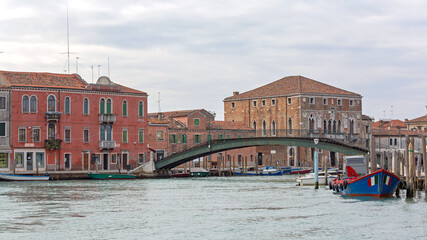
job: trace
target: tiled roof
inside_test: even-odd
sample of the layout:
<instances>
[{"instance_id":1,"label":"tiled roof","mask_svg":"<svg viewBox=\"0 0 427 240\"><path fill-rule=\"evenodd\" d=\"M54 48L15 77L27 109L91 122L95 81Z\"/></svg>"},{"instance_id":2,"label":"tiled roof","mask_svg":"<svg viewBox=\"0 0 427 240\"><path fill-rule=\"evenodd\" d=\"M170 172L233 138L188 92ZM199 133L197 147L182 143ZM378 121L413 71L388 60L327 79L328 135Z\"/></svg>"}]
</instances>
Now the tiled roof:
<instances>
[{"instance_id":1,"label":"tiled roof","mask_svg":"<svg viewBox=\"0 0 427 240\"><path fill-rule=\"evenodd\" d=\"M154 118L148 118L148 123L155 124L169 124L169 120Z\"/></svg>"},{"instance_id":2,"label":"tiled roof","mask_svg":"<svg viewBox=\"0 0 427 240\"><path fill-rule=\"evenodd\" d=\"M418 136L421 134L426 134L427 132L427 131L424 131L424 133L418 131L408 130L405 129L403 130L390 129L392 130L385 129L381 129L381 131L378 130L372 131L373 136L377 136L375 137L382 136L406 136L404 135L413 136Z\"/></svg>"},{"instance_id":3,"label":"tiled roof","mask_svg":"<svg viewBox=\"0 0 427 240\"><path fill-rule=\"evenodd\" d=\"M211 123L211 129L215 129L232 130L253 130L248 125L242 122L224 121L214 121L212 122Z\"/></svg>"},{"instance_id":4,"label":"tiled roof","mask_svg":"<svg viewBox=\"0 0 427 240\"><path fill-rule=\"evenodd\" d=\"M182 110L165 112L161 112L162 116L166 118L177 117L184 117L189 115L195 112L201 112L201 113L206 115L210 114L209 112L204 109L194 109L190 110ZM157 113L149 113L149 116L156 116L159 114Z\"/></svg>"},{"instance_id":5,"label":"tiled roof","mask_svg":"<svg viewBox=\"0 0 427 240\"><path fill-rule=\"evenodd\" d=\"M8 86L17 87L33 87L56 88L83 89L85 88L87 84L79 75L75 74L67 74L47 73L25 72L20 72L0 71L0 75Z\"/></svg>"},{"instance_id":6,"label":"tiled roof","mask_svg":"<svg viewBox=\"0 0 427 240\"><path fill-rule=\"evenodd\" d=\"M378 129L381 125L381 129L385 129L388 128L392 129L401 128L406 128L406 126L403 121L396 119L388 121L379 121L375 122L372 124L372 128Z\"/></svg>"},{"instance_id":7,"label":"tiled roof","mask_svg":"<svg viewBox=\"0 0 427 240\"><path fill-rule=\"evenodd\" d=\"M427 124L427 116L426 117L425 115L420 117L410 120L404 122L406 123L423 123Z\"/></svg>"},{"instance_id":8,"label":"tiled roof","mask_svg":"<svg viewBox=\"0 0 427 240\"><path fill-rule=\"evenodd\" d=\"M293 94L328 94L339 95L358 96L362 96L359 94L340 89L302 76L288 76L271 83L249 91L239 94L234 95L230 97L225 98L224 101L243 99L259 98L264 97L268 97L281 96Z\"/></svg>"}]
</instances>

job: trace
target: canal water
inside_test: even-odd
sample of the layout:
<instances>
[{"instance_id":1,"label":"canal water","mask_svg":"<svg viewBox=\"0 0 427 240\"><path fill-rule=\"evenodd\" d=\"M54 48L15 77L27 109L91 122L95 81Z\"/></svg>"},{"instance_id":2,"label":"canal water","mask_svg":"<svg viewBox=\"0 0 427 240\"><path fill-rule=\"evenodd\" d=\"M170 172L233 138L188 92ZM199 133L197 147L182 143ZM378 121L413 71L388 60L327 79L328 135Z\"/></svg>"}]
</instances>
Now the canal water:
<instances>
[{"instance_id":1,"label":"canal water","mask_svg":"<svg viewBox=\"0 0 427 240\"><path fill-rule=\"evenodd\" d=\"M0 182L0 239L242 239L427 239L427 200L424 192L418 192L414 199L396 198L381 200L366 198L350 198L337 195L324 186L315 191L312 186L300 187L295 185L293 177L287 176L269 177L214 177L202 178L99 181L94 180L34 182Z\"/></svg>"}]
</instances>

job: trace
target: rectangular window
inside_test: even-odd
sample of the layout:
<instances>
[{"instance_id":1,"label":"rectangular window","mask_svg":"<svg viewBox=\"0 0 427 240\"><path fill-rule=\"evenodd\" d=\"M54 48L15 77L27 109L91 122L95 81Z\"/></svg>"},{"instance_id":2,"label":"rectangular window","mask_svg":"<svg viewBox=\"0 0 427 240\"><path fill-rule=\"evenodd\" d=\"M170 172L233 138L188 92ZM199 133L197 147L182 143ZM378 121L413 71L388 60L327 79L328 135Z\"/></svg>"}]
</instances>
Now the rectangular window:
<instances>
[{"instance_id":1,"label":"rectangular window","mask_svg":"<svg viewBox=\"0 0 427 240\"><path fill-rule=\"evenodd\" d=\"M138 139L139 143L144 143L144 130L142 129L141 128L138 132Z\"/></svg>"},{"instance_id":2,"label":"rectangular window","mask_svg":"<svg viewBox=\"0 0 427 240\"><path fill-rule=\"evenodd\" d=\"M231 108L234 109L235 107L235 103L233 101L231 104Z\"/></svg>"},{"instance_id":3,"label":"rectangular window","mask_svg":"<svg viewBox=\"0 0 427 240\"><path fill-rule=\"evenodd\" d=\"M261 103L262 106L265 106L266 104L266 100L262 100Z\"/></svg>"},{"instance_id":4,"label":"rectangular window","mask_svg":"<svg viewBox=\"0 0 427 240\"><path fill-rule=\"evenodd\" d=\"M338 106L342 106L342 100L341 99L337 99L337 104Z\"/></svg>"},{"instance_id":5,"label":"rectangular window","mask_svg":"<svg viewBox=\"0 0 427 240\"><path fill-rule=\"evenodd\" d=\"M164 131L159 131L161 130L157 131L156 135L157 139L157 141L164 141Z\"/></svg>"},{"instance_id":6,"label":"rectangular window","mask_svg":"<svg viewBox=\"0 0 427 240\"><path fill-rule=\"evenodd\" d=\"M315 98L310 98L309 100L310 104L315 104Z\"/></svg>"},{"instance_id":7,"label":"rectangular window","mask_svg":"<svg viewBox=\"0 0 427 240\"><path fill-rule=\"evenodd\" d=\"M71 141L71 130L70 128L66 128L65 131L65 140L64 140L65 142L70 143Z\"/></svg>"},{"instance_id":8,"label":"rectangular window","mask_svg":"<svg viewBox=\"0 0 427 240\"><path fill-rule=\"evenodd\" d=\"M6 97L0 97L0 110L5 110L6 108Z\"/></svg>"},{"instance_id":9,"label":"rectangular window","mask_svg":"<svg viewBox=\"0 0 427 240\"><path fill-rule=\"evenodd\" d=\"M84 134L83 139L84 143L88 143L89 141L89 129L84 129L83 136Z\"/></svg>"},{"instance_id":10,"label":"rectangular window","mask_svg":"<svg viewBox=\"0 0 427 240\"><path fill-rule=\"evenodd\" d=\"M354 101L353 100L349 100L349 104L350 106L354 106Z\"/></svg>"},{"instance_id":11,"label":"rectangular window","mask_svg":"<svg viewBox=\"0 0 427 240\"><path fill-rule=\"evenodd\" d=\"M177 135L175 134L170 134L170 143L175 143L173 144L177 143Z\"/></svg>"},{"instance_id":12,"label":"rectangular window","mask_svg":"<svg viewBox=\"0 0 427 240\"><path fill-rule=\"evenodd\" d=\"M287 101L288 99L288 104L292 104L292 98L288 98Z\"/></svg>"},{"instance_id":13,"label":"rectangular window","mask_svg":"<svg viewBox=\"0 0 427 240\"><path fill-rule=\"evenodd\" d=\"M257 101L255 99L253 102L253 107L257 107Z\"/></svg>"},{"instance_id":14,"label":"rectangular window","mask_svg":"<svg viewBox=\"0 0 427 240\"><path fill-rule=\"evenodd\" d=\"M24 153L22 152L16 152L15 155L15 165L17 168L21 168L23 167L24 159Z\"/></svg>"},{"instance_id":15,"label":"rectangular window","mask_svg":"<svg viewBox=\"0 0 427 240\"><path fill-rule=\"evenodd\" d=\"M272 99L271 101L271 105L274 106L276 105L276 99Z\"/></svg>"},{"instance_id":16,"label":"rectangular window","mask_svg":"<svg viewBox=\"0 0 427 240\"><path fill-rule=\"evenodd\" d=\"M187 135L185 134L181 134L180 138L181 136L181 143L187 143Z\"/></svg>"},{"instance_id":17,"label":"rectangular window","mask_svg":"<svg viewBox=\"0 0 427 240\"><path fill-rule=\"evenodd\" d=\"M194 143L196 144L201 143L201 136L199 134L195 134L193 138L194 138Z\"/></svg>"},{"instance_id":18,"label":"rectangular window","mask_svg":"<svg viewBox=\"0 0 427 240\"><path fill-rule=\"evenodd\" d=\"M199 126L199 119L197 118L194 119L194 124L195 126Z\"/></svg>"},{"instance_id":19,"label":"rectangular window","mask_svg":"<svg viewBox=\"0 0 427 240\"><path fill-rule=\"evenodd\" d=\"M33 128L33 132L32 139L33 137L33 142L40 142L41 140L40 133L40 129L38 128Z\"/></svg>"},{"instance_id":20,"label":"rectangular window","mask_svg":"<svg viewBox=\"0 0 427 240\"><path fill-rule=\"evenodd\" d=\"M138 162L139 164L143 164L144 162L144 154L140 153L139 155L138 153Z\"/></svg>"},{"instance_id":21,"label":"rectangular window","mask_svg":"<svg viewBox=\"0 0 427 240\"><path fill-rule=\"evenodd\" d=\"M397 138L395 138L394 141L394 145L397 146Z\"/></svg>"},{"instance_id":22,"label":"rectangular window","mask_svg":"<svg viewBox=\"0 0 427 240\"><path fill-rule=\"evenodd\" d=\"M323 101L323 105L327 105L328 103L326 98L324 98Z\"/></svg>"},{"instance_id":23,"label":"rectangular window","mask_svg":"<svg viewBox=\"0 0 427 240\"><path fill-rule=\"evenodd\" d=\"M124 143L128 143L128 130L127 129L123 129L122 132L122 142Z\"/></svg>"},{"instance_id":24,"label":"rectangular window","mask_svg":"<svg viewBox=\"0 0 427 240\"><path fill-rule=\"evenodd\" d=\"M210 141L211 139L211 134L208 134L207 136L207 140Z\"/></svg>"},{"instance_id":25,"label":"rectangular window","mask_svg":"<svg viewBox=\"0 0 427 240\"><path fill-rule=\"evenodd\" d=\"M223 139L223 135L221 134L219 134L218 137L218 139Z\"/></svg>"},{"instance_id":26,"label":"rectangular window","mask_svg":"<svg viewBox=\"0 0 427 240\"><path fill-rule=\"evenodd\" d=\"M227 138L227 139L231 139L229 138L231 137L228 133Z\"/></svg>"},{"instance_id":27,"label":"rectangular window","mask_svg":"<svg viewBox=\"0 0 427 240\"><path fill-rule=\"evenodd\" d=\"M26 142L26 128L19 128L19 132L18 141L21 142Z\"/></svg>"},{"instance_id":28,"label":"rectangular window","mask_svg":"<svg viewBox=\"0 0 427 240\"><path fill-rule=\"evenodd\" d=\"M5 137L6 135L6 123L0 123L0 137Z\"/></svg>"},{"instance_id":29,"label":"rectangular window","mask_svg":"<svg viewBox=\"0 0 427 240\"><path fill-rule=\"evenodd\" d=\"M0 168L8 168L8 153L0 153Z\"/></svg>"}]
</instances>

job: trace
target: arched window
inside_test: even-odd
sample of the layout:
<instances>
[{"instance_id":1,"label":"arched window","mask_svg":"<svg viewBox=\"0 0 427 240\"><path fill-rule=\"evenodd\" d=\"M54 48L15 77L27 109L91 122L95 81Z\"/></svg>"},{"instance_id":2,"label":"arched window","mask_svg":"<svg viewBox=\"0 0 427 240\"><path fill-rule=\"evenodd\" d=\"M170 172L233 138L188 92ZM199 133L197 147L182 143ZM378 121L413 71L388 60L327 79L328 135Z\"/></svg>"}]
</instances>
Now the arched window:
<instances>
[{"instance_id":1,"label":"arched window","mask_svg":"<svg viewBox=\"0 0 427 240\"><path fill-rule=\"evenodd\" d=\"M112 101L111 99L107 99L106 104L106 114L112 114Z\"/></svg>"},{"instance_id":2,"label":"arched window","mask_svg":"<svg viewBox=\"0 0 427 240\"><path fill-rule=\"evenodd\" d=\"M64 103L65 106L64 107L65 114L70 114L70 97L66 97Z\"/></svg>"},{"instance_id":3,"label":"arched window","mask_svg":"<svg viewBox=\"0 0 427 240\"><path fill-rule=\"evenodd\" d=\"M142 101L140 101L138 107L138 115L139 117L143 117L144 115L144 105Z\"/></svg>"},{"instance_id":4,"label":"arched window","mask_svg":"<svg viewBox=\"0 0 427 240\"><path fill-rule=\"evenodd\" d=\"M30 101L30 112L32 113L36 113L37 111L37 97L35 96L31 96Z\"/></svg>"},{"instance_id":5,"label":"arched window","mask_svg":"<svg viewBox=\"0 0 427 240\"><path fill-rule=\"evenodd\" d=\"M352 119L350 119L350 134L354 134L354 120Z\"/></svg>"},{"instance_id":6,"label":"arched window","mask_svg":"<svg viewBox=\"0 0 427 240\"><path fill-rule=\"evenodd\" d=\"M22 98L22 112L27 113L29 112L29 97L26 95L25 94Z\"/></svg>"},{"instance_id":7,"label":"arched window","mask_svg":"<svg viewBox=\"0 0 427 240\"><path fill-rule=\"evenodd\" d=\"M337 133L337 129L336 120L334 120L333 123L333 133L336 134Z\"/></svg>"},{"instance_id":8,"label":"arched window","mask_svg":"<svg viewBox=\"0 0 427 240\"><path fill-rule=\"evenodd\" d=\"M48 125L48 139L51 140L55 140L56 138L56 127L54 123L52 122L51 121Z\"/></svg>"},{"instance_id":9,"label":"arched window","mask_svg":"<svg viewBox=\"0 0 427 240\"><path fill-rule=\"evenodd\" d=\"M83 113L84 115L88 115L89 113L89 102L88 98L85 98L84 100L84 104Z\"/></svg>"},{"instance_id":10,"label":"arched window","mask_svg":"<svg viewBox=\"0 0 427 240\"><path fill-rule=\"evenodd\" d=\"M100 100L99 107L99 113L101 114L105 114L105 101L102 97Z\"/></svg>"},{"instance_id":11,"label":"arched window","mask_svg":"<svg viewBox=\"0 0 427 240\"><path fill-rule=\"evenodd\" d=\"M56 99L54 95L49 95L48 98L48 111L54 111L52 112L56 111Z\"/></svg>"},{"instance_id":12,"label":"arched window","mask_svg":"<svg viewBox=\"0 0 427 240\"><path fill-rule=\"evenodd\" d=\"M291 134L292 134L292 120L290 117L288 120L288 133Z\"/></svg>"},{"instance_id":13,"label":"arched window","mask_svg":"<svg viewBox=\"0 0 427 240\"><path fill-rule=\"evenodd\" d=\"M272 121L271 130L271 132L272 136L276 136L276 125L275 121Z\"/></svg>"},{"instance_id":14,"label":"arched window","mask_svg":"<svg viewBox=\"0 0 427 240\"><path fill-rule=\"evenodd\" d=\"M323 122L323 132L326 133L327 133L327 123L326 118Z\"/></svg>"},{"instance_id":15,"label":"arched window","mask_svg":"<svg viewBox=\"0 0 427 240\"><path fill-rule=\"evenodd\" d=\"M122 104L122 114L123 116L127 116L127 102L125 99Z\"/></svg>"},{"instance_id":16,"label":"arched window","mask_svg":"<svg viewBox=\"0 0 427 240\"><path fill-rule=\"evenodd\" d=\"M106 128L106 136L107 134L106 139L107 141L111 141L112 139L112 125L110 124L108 124Z\"/></svg>"},{"instance_id":17,"label":"arched window","mask_svg":"<svg viewBox=\"0 0 427 240\"><path fill-rule=\"evenodd\" d=\"M340 133L341 133L341 120L338 120L337 132Z\"/></svg>"},{"instance_id":18,"label":"arched window","mask_svg":"<svg viewBox=\"0 0 427 240\"><path fill-rule=\"evenodd\" d=\"M105 126L106 125L102 124L100 126L100 141L105 141Z\"/></svg>"},{"instance_id":19,"label":"arched window","mask_svg":"<svg viewBox=\"0 0 427 240\"><path fill-rule=\"evenodd\" d=\"M256 121L253 121L253 129L256 130L257 130L257 126Z\"/></svg>"},{"instance_id":20,"label":"arched window","mask_svg":"<svg viewBox=\"0 0 427 240\"><path fill-rule=\"evenodd\" d=\"M262 125L262 135L265 136L266 134L266 124L265 120L263 120Z\"/></svg>"},{"instance_id":21,"label":"arched window","mask_svg":"<svg viewBox=\"0 0 427 240\"><path fill-rule=\"evenodd\" d=\"M314 114L310 114L309 121L309 132L312 132L310 133L314 132L315 126Z\"/></svg>"},{"instance_id":22,"label":"arched window","mask_svg":"<svg viewBox=\"0 0 427 240\"><path fill-rule=\"evenodd\" d=\"M332 131L332 120L329 120L328 123L328 133L331 133Z\"/></svg>"}]
</instances>

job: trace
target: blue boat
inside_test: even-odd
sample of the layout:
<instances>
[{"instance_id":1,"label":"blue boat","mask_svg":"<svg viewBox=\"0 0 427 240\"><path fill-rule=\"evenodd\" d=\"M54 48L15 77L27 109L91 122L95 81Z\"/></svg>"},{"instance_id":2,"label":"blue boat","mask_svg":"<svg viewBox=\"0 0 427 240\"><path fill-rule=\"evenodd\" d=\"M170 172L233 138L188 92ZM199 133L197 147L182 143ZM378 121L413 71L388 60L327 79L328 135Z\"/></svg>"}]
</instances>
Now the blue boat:
<instances>
[{"instance_id":1,"label":"blue boat","mask_svg":"<svg viewBox=\"0 0 427 240\"><path fill-rule=\"evenodd\" d=\"M270 166L260 169L257 174L257 172L252 170L248 170L245 175L242 171L236 171L235 170L234 175L239 176L244 176L242 175L251 176L257 176L255 175L264 176L270 176L283 175L283 171L282 170L278 170L274 167Z\"/></svg>"},{"instance_id":2,"label":"blue boat","mask_svg":"<svg viewBox=\"0 0 427 240\"><path fill-rule=\"evenodd\" d=\"M397 176L390 172L383 169L379 170L367 175L361 177L349 166L347 166L348 177L341 180L336 180L330 183L330 187L335 191L341 194L351 196L366 196L382 198L383 197L391 197L395 192L401 180Z\"/></svg>"}]
</instances>

